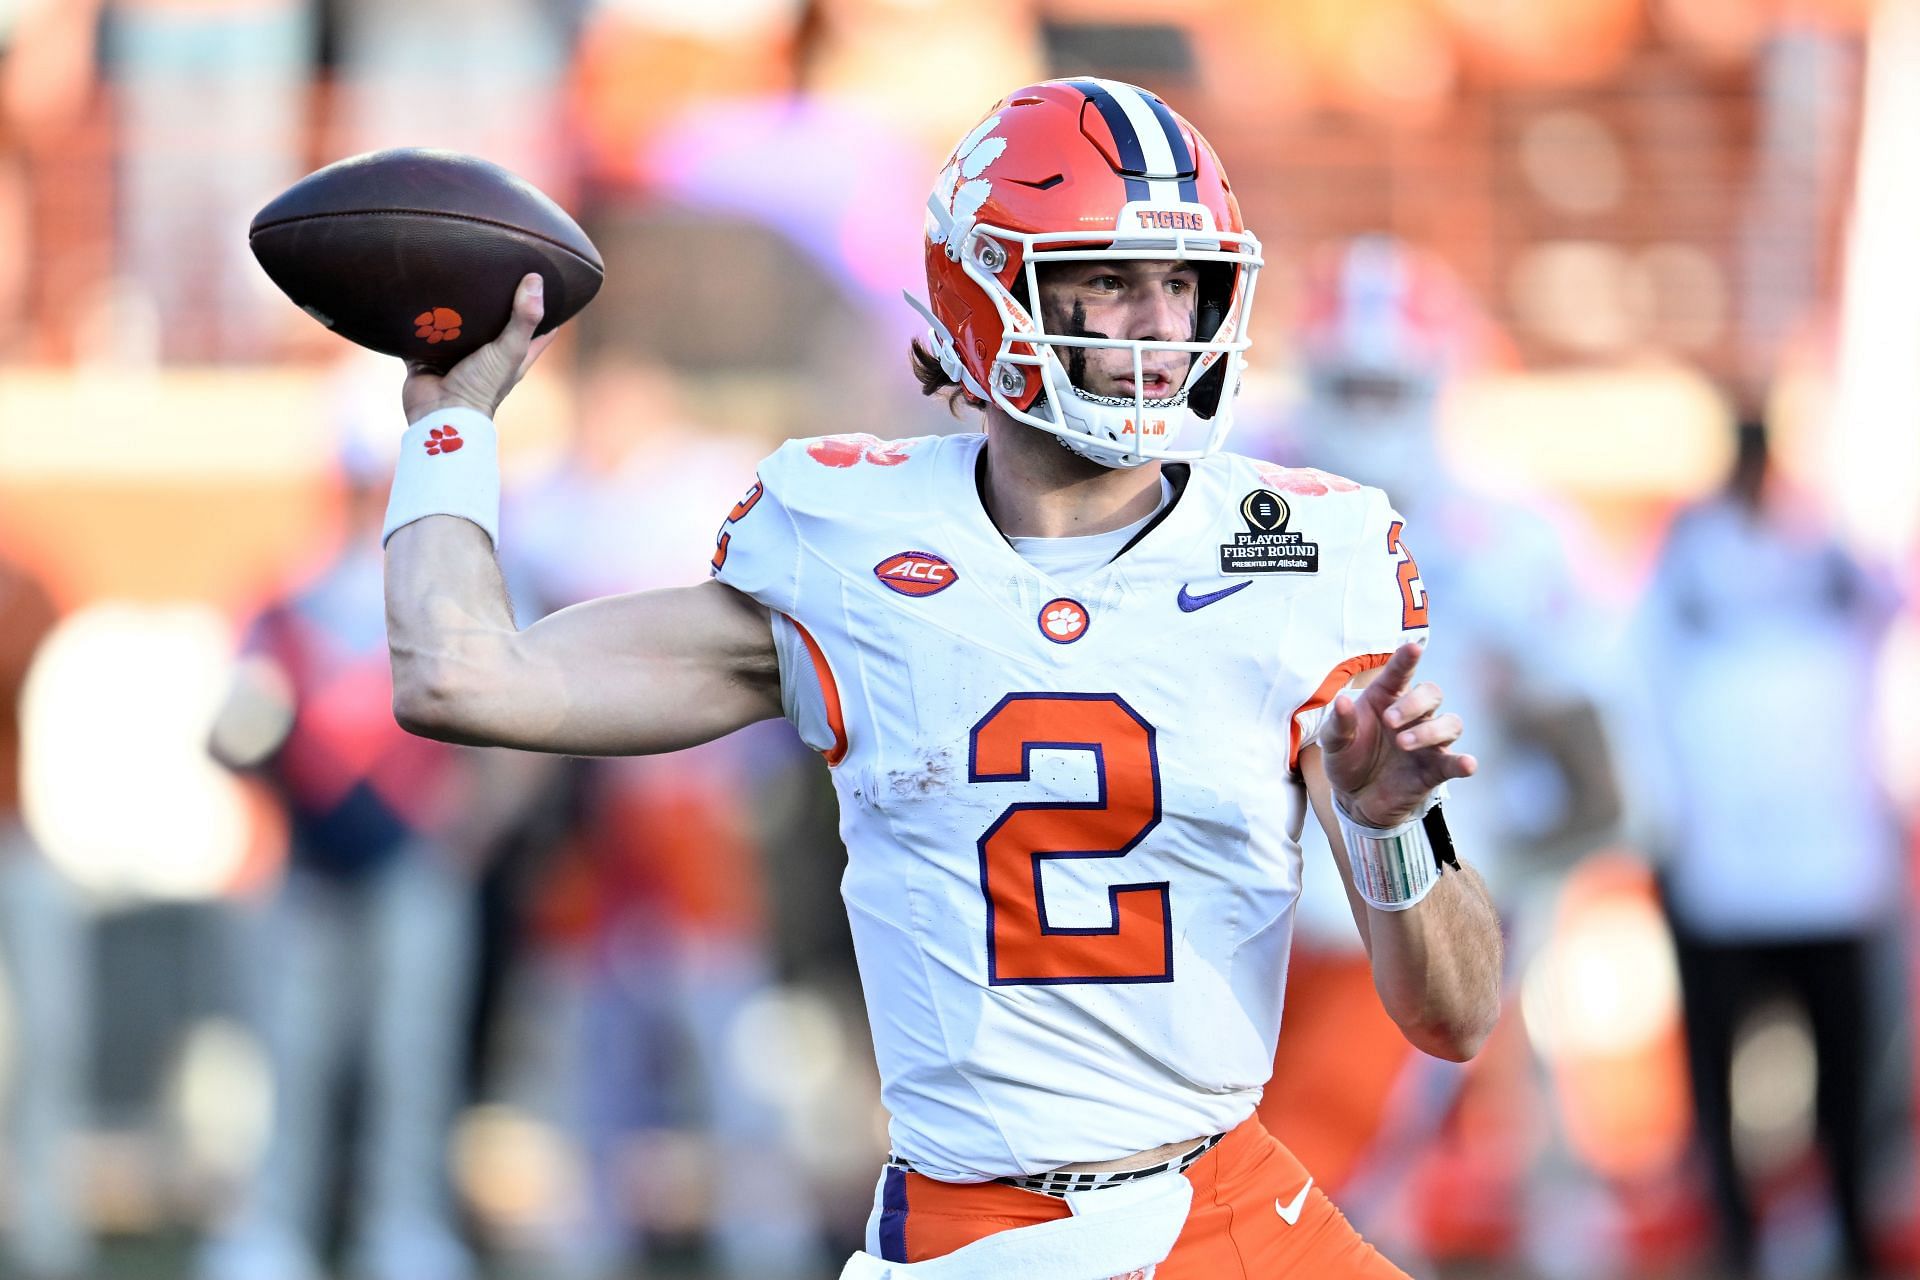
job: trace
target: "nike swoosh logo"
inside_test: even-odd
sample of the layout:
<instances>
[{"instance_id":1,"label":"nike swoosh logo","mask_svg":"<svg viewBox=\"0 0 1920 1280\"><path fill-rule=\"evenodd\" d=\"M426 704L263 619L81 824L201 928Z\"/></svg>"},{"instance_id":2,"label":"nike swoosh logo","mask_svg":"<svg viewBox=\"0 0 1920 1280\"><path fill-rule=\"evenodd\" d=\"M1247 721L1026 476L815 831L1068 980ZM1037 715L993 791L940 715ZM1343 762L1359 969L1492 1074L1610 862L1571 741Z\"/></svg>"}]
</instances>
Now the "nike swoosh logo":
<instances>
[{"instance_id":1,"label":"nike swoosh logo","mask_svg":"<svg viewBox=\"0 0 1920 1280\"><path fill-rule=\"evenodd\" d=\"M1209 593L1198 595L1192 594L1186 585L1182 585L1178 594L1178 606L1184 612L1193 612L1225 598L1251 585L1251 579Z\"/></svg>"},{"instance_id":2,"label":"nike swoosh logo","mask_svg":"<svg viewBox=\"0 0 1920 1280\"><path fill-rule=\"evenodd\" d=\"M1276 1197L1274 1204L1278 1216L1290 1226L1297 1225L1301 1215L1309 1192L1313 1184L1313 1179L1310 1175L1307 1181L1288 1205L1283 1206Z\"/></svg>"}]
</instances>

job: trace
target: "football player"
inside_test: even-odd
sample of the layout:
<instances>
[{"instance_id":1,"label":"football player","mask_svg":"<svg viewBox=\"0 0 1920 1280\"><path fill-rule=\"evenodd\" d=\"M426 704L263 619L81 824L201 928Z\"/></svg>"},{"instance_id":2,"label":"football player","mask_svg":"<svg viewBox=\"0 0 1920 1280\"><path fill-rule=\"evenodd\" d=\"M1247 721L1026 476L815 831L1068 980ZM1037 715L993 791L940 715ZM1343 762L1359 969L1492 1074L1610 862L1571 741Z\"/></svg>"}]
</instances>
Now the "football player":
<instances>
[{"instance_id":1,"label":"football player","mask_svg":"<svg viewBox=\"0 0 1920 1280\"><path fill-rule=\"evenodd\" d=\"M1449 1059L1473 1055L1499 1010L1500 929L1481 880L1454 857L1437 804L1444 783L1475 771L1438 689L1415 678L1429 605L1400 521L1381 492L1312 469L1285 469L1218 452L1230 425L1260 254L1215 155L1196 131L1151 93L1112 81L1075 78L1016 90L961 141L934 186L926 224L929 338L913 355L924 389L983 407L983 432L892 442L861 436L791 441L769 457L719 530L707 584L589 601L516 631L496 567L497 480L491 414L540 350L538 278L522 281L507 331L443 377L416 368L403 389L409 429L387 521L389 620L398 717L427 736L581 754L672 751L783 713L831 765L849 857L843 880L892 1128L866 1244L847 1275L1197 1278L1230 1275L1401 1276L1351 1229L1302 1165L1252 1118L1273 1059L1308 810L1330 834L1383 1004L1414 1045Z\"/></svg>"}]
</instances>

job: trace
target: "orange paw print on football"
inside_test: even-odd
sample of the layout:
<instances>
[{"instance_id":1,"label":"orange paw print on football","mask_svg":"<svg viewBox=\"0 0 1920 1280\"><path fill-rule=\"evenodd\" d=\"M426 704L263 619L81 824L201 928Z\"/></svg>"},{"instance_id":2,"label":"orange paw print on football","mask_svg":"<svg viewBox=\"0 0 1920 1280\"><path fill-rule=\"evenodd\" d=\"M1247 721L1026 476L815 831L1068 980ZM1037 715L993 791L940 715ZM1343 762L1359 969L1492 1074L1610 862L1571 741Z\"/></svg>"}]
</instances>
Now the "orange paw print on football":
<instances>
[{"instance_id":1,"label":"orange paw print on football","mask_svg":"<svg viewBox=\"0 0 1920 1280\"><path fill-rule=\"evenodd\" d=\"M460 337L463 320L458 311L445 307L436 307L415 316L416 336L424 339L431 345Z\"/></svg>"},{"instance_id":2,"label":"orange paw print on football","mask_svg":"<svg viewBox=\"0 0 1920 1280\"><path fill-rule=\"evenodd\" d=\"M463 447L465 442L455 427L449 425L431 429L428 439L424 443L427 454L433 456L456 451Z\"/></svg>"}]
</instances>

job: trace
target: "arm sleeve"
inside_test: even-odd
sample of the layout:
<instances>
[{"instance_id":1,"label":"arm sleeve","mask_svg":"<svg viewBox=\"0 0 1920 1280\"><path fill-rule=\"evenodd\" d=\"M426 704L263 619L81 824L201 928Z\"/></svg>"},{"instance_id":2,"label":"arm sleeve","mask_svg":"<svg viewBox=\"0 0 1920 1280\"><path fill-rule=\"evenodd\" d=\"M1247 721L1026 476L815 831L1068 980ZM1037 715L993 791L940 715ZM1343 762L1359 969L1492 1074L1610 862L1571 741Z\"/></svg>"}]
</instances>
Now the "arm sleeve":
<instances>
[{"instance_id":1,"label":"arm sleeve","mask_svg":"<svg viewBox=\"0 0 1920 1280\"><path fill-rule=\"evenodd\" d=\"M711 566L713 578L748 595L771 611L774 639L779 662L783 710L806 744L823 753L830 764L837 763L847 749L837 690L824 658L799 619L803 611L802 574L807 561L798 518L788 504L789 484L783 463L789 455L784 449L763 462L750 488L726 515L717 534Z\"/></svg>"},{"instance_id":2,"label":"arm sleeve","mask_svg":"<svg viewBox=\"0 0 1920 1280\"><path fill-rule=\"evenodd\" d=\"M1369 490L1366 512L1348 560L1341 619L1341 660L1331 668L1314 693L1296 714L1297 742L1301 747L1316 741L1335 698L1366 672L1384 665L1402 642L1424 643L1428 635L1429 600L1417 563L1404 537L1405 522L1379 490ZM1292 765L1297 767L1297 747Z\"/></svg>"},{"instance_id":3,"label":"arm sleeve","mask_svg":"<svg viewBox=\"0 0 1920 1280\"><path fill-rule=\"evenodd\" d=\"M725 516L716 535L711 571L715 579L747 595L777 613L793 616L799 601L803 549L797 523L784 498L782 454L777 453L763 462L750 488Z\"/></svg>"}]
</instances>

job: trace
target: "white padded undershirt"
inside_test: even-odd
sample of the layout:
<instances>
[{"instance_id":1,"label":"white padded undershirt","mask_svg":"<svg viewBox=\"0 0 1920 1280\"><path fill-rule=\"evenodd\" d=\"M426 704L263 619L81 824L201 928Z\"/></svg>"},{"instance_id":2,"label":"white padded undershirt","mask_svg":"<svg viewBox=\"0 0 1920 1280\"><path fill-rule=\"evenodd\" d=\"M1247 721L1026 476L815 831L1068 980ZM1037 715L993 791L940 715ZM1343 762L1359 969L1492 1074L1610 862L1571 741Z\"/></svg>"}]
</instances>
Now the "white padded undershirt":
<instances>
[{"instance_id":1,"label":"white padded undershirt","mask_svg":"<svg viewBox=\"0 0 1920 1280\"><path fill-rule=\"evenodd\" d=\"M1064 537L1010 537L1009 541L1015 551L1035 569L1064 585L1075 585L1109 563L1130 541L1168 506L1173 497L1173 486L1163 475L1160 480L1160 499L1154 510L1138 520L1120 528L1098 534Z\"/></svg>"}]
</instances>

